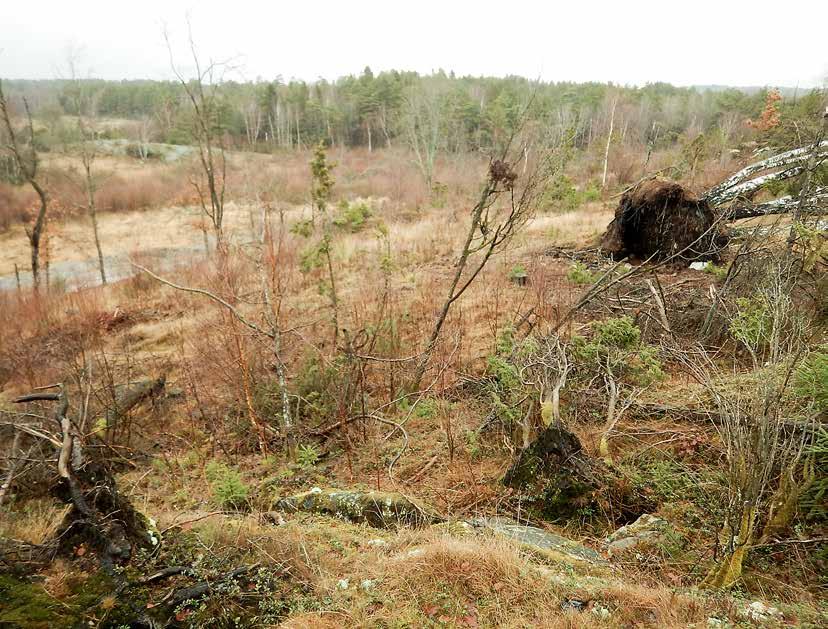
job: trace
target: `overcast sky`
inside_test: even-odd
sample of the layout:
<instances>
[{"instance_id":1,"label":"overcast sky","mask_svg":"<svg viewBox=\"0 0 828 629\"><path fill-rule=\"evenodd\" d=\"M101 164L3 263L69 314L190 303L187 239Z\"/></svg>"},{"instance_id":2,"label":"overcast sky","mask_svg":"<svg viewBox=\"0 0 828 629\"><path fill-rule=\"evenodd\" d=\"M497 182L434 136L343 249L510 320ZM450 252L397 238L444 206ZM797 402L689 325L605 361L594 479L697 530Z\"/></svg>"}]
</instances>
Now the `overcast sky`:
<instances>
[{"instance_id":1,"label":"overcast sky","mask_svg":"<svg viewBox=\"0 0 828 629\"><path fill-rule=\"evenodd\" d=\"M449 0L370 1L364 0L222 0L54 0L0 1L0 78L53 78L66 75L65 61L69 47L82 50L79 74L109 79L170 77L168 57L162 34L164 23L170 32L177 62L187 71L186 41L188 13L201 57L217 59L235 58L241 69L234 78L251 79L336 77L361 72L362 68L416 70L424 74L440 68L462 75L520 75L547 80L597 81L630 84L665 81L680 85L700 84L822 86L828 76L828 3L824 0L747 1L723 0L648 1L540 0L467 1Z\"/></svg>"}]
</instances>

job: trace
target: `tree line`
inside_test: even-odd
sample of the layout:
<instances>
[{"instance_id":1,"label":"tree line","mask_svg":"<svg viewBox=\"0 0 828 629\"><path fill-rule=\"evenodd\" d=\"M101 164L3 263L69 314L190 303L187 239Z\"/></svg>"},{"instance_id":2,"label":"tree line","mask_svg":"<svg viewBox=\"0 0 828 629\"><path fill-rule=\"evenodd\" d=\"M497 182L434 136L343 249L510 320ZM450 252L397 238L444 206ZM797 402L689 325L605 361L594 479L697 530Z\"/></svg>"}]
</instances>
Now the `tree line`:
<instances>
[{"instance_id":1,"label":"tree line","mask_svg":"<svg viewBox=\"0 0 828 629\"><path fill-rule=\"evenodd\" d=\"M576 149L606 142L610 126L618 140L656 150L712 133L723 147L751 132L744 120L760 118L771 90L705 89L675 87L664 82L635 87L598 83L540 82L514 76L504 78L459 76L441 71L426 76L411 72L388 71L375 74L367 66L361 74L311 82L292 80L223 81L215 86L216 100L211 114L214 127L229 148L268 152L288 148L310 148L321 142L331 146L378 148L411 143L411 138L433 136L433 149L445 152L496 151L515 133L518 123L565 130ZM181 82L171 81L37 80L6 81L10 99L26 96L37 116L46 122L44 133L60 134L60 116L94 112L98 117L130 120L139 123L141 140L180 144L194 144L192 111ZM816 90L785 99L784 107L818 108L822 96Z\"/></svg>"}]
</instances>

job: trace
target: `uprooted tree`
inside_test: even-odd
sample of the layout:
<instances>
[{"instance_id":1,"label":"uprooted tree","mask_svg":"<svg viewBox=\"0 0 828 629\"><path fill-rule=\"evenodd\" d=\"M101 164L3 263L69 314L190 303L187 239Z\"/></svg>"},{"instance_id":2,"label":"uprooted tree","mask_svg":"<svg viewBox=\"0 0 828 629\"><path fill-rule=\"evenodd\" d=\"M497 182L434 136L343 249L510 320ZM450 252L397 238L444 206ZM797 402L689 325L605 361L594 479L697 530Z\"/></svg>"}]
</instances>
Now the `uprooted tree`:
<instances>
[{"instance_id":1,"label":"uprooted tree","mask_svg":"<svg viewBox=\"0 0 828 629\"><path fill-rule=\"evenodd\" d=\"M691 259L703 259L714 257L723 236L716 226L716 217L709 204L705 199L697 197L678 183L662 179L652 179L642 182L623 194L613 220L607 229L601 241L602 249L616 257L632 255L645 259L661 259L672 256L680 256Z\"/></svg>"},{"instance_id":2,"label":"uprooted tree","mask_svg":"<svg viewBox=\"0 0 828 629\"><path fill-rule=\"evenodd\" d=\"M622 196L613 220L602 237L601 246L605 252L617 258L630 255L644 259L713 260L727 241L725 223L741 219L775 214L792 213L796 222L806 216L824 213L828 207L828 187L812 185L812 174L828 157L828 140L824 139L828 122L827 111L822 126L812 145L789 150L749 165L700 196L695 195L676 182L660 178L649 178L628 189ZM802 176L800 192L758 203L754 202L756 195L767 186Z\"/></svg>"}]
</instances>

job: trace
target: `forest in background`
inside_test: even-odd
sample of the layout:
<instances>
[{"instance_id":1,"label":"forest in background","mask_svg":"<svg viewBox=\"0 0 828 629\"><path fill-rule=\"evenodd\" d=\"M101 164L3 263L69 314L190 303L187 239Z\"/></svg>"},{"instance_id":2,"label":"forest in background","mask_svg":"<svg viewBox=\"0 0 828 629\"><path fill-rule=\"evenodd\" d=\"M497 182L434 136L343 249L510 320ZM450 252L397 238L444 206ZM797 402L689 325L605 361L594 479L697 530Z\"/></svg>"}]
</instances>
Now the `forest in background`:
<instances>
[{"instance_id":1,"label":"forest in background","mask_svg":"<svg viewBox=\"0 0 828 629\"><path fill-rule=\"evenodd\" d=\"M393 71L374 74L367 66L359 76L352 75L333 81L225 81L209 85L216 93L214 124L226 137L228 148L268 152L280 148L308 148L322 141L331 146L378 148L407 143L412 125L437 130L435 144L447 152L484 151L500 148L517 129L519 121L569 132L575 148L584 149L605 138L615 109L614 131L620 142L655 149L703 141L706 152L715 152L751 137L751 130L762 129L761 117L770 93L786 95L781 106L789 119L813 120L821 105L821 90L715 89L680 88L663 82L634 87L597 83L543 83L519 77L458 77L441 71L431 75ZM61 124L62 115L77 115L79 106L101 117L135 121L133 140L180 144L192 144L192 112L181 84L175 81L148 81L58 80L6 80L10 99L26 97L33 111L44 121L43 145L72 141L78 134L71 124ZM777 144L796 131L787 127ZM807 129L799 130L804 140Z\"/></svg>"}]
</instances>

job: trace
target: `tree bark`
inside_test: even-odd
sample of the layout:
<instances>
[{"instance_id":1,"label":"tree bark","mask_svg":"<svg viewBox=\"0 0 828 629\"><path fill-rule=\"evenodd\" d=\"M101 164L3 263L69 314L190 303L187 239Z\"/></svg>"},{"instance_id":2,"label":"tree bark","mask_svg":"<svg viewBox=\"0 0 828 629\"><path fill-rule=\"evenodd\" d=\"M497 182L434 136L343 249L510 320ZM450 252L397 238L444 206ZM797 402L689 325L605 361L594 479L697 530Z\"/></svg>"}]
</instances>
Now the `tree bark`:
<instances>
[{"instance_id":1,"label":"tree bark","mask_svg":"<svg viewBox=\"0 0 828 629\"><path fill-rule=\"evenodd\" d=\"M798 210L800 214L813 213L828 211L828 188L821 187L813 190L807 200L808 204L801 204L799 197L795 198L789 195L784 196L774 200L754 205L738 207L730 211L730 220L737 220L762 216L788 213Z\"/></svg>"},{"instance_id":2,"label":"tree bark","mask_svg":"<svg viewBox=\"0 0 828 629\"><path fill-rule=\"evenodd\" d=\"M803 147L781 153L747 166L705 193L702 198L712 206L721 205L736 198L750 193L767 183L795 176L803 172L804 166L814 151L814 147ZM820 157L828 157L828 141L821 141L817 147L815 153ZM754 175L770 169L782 169L777 172L755 179L751 179Z\"/></svg>"}]
</instances>

